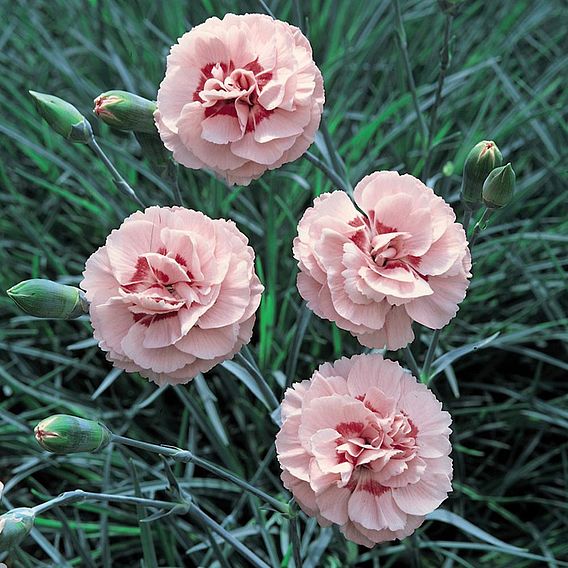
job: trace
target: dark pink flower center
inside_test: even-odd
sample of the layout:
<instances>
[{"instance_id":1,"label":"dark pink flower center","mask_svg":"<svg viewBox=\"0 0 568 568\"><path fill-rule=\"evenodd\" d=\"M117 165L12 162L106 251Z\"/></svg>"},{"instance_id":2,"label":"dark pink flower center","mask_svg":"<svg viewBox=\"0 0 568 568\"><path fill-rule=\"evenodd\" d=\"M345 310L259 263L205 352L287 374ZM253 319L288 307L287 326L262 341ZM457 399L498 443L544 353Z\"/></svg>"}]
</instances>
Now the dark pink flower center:
<instances>
[{"instance_id":1,"label":"dark pink flower center","mask_svg":"<svg viewBox=\"0 0 568 568\"><path fill-rule=\"evenodd\" d=\"M193 94L193 101L202 103L206 118L225 115L233 117L241 122L246 132L254 131L259 123L273 112L264 108L259 102L258 98L264 87L272 77L272 72L264 70L256 59L242 68L235 68L233 62L225 63L209 63L201 68L201 77L198 85Z\"/></svg>"},{"instance_id":2,"label":"dark pink flower center","mask_svg":"<svg viewBox=\"0 0 568 568\"><path fill-rule=\"evenodd\" d=\"M370 211L369 216L360 215L348 223L357 230L350 238L354 244L366 254L371 257L377 267L388 269L401 268L413 272L427 281L427 276L421 274L418 270L421 260L418 256L408 254L405 250L405 242L411 237L410 233L399 231L395 228L383 223L375 217L374 211Z\"/></svg>"},{"instance_id":3,"label":"dark pink flower center","mask_svg":"<svg viewBox=\"0 0 568 568\"><path fill-rule=\"evenodd\" d=\"M376 470L381 468L391 460L410 461L416 454L418 449L417 442L418 429L403 410L390 416L382 417L379 412L375 412L376 420L364 422L345 422L337 424L335 429L341 436L336 442L336 452L339 463L349 462L355 470L359 468Z\"/></svg>"},{"instance_id":4,"label":"dark pink flower center","mask_svg":"<svg viewBox=\"0 0 568 568\"><path fill-rule=\"evenodd\" d=\"M187 292L180 295L180 287L189 288L195 285L191 272L187 267L187 260L178 253L168 252L165 247L160 247L157 252L139 256L135 265L132 276L127 283L121 286L121 290L127 302L129 302L134 322L148 327L154 323L178 316L181 309L187 309L191 304L187 298Z\"/></svg>"}]
</instances>

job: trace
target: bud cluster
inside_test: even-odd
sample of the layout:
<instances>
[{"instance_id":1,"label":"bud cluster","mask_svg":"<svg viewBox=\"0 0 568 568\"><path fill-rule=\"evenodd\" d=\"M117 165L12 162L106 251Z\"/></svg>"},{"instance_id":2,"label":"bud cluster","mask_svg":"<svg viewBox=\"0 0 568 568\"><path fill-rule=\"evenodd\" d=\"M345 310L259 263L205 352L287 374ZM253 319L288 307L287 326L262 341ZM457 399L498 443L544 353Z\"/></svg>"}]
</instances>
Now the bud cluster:
<instances>
[{"instance_id":1,"label":"bud cluster","mask_svg":"<svg viewBox=\"0 0 568 568\"><path fill-rule=\"evenodd\" d=\"M496 209L504 207L512 200L515 182L515 174L510 163L502 166L503 159L500 151L494 141L481 141L469 152L464 165L461 194L462 201L467 209L474 212L482 203L490 209Z\"/></svg>"}]
</instances>

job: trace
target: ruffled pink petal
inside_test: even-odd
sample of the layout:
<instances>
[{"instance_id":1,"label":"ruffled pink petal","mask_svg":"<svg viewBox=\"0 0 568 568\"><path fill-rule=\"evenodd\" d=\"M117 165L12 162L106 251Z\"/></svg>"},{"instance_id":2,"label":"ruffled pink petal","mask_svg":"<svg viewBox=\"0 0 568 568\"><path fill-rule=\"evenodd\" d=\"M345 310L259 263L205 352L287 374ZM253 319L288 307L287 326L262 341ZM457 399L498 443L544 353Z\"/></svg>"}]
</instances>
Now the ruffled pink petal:
<instances>
[{"instance_id":1,"label":"ruffled pink petal","mask_svg":"<svg viewBox=\"0 0 568 568\"><path fill-rule=\"evenodd\" d=\"M321 365L309 380L298 383L287 390L282 407L283 426L277 436L277 455L283 470L282 479L308 515L315 517L320 524L335 523L350 540L370 547L377 543L407 537L424 521L424 516L438 507L451 490L452 464L449 455L449 418L431 392L396 363L384 360L380 355L360 355Z\"/></svg>"},{"instance_id":2,"label":"ruffled pink petal","mask_svg":"<svg viewBox=\"0 0 568 568\"><path fill-rule=\"evenodd\" d=\"M451 489L451 484L447 476L440 474L431 474L433 475L423 477L420 481L414 484L392 490L393 499L400 509L407 513L414 515L424 515L434 510L447 498L447 494Z\"/></svg>"},{"instance_id":3,"label":"ruffled pink petal","mask_svg":"<svg viewBox=\"0 0 568 568\"><path fill-rule=\"evenodd\" d=\"M351 494L348 507L349 519L360 524L367 529L376 530L381 530L386 529L394 531L403 529L406 523L406 514L398 506L394 501L391 491L382 487L378 484L377 485L370 481L360 484L356 490ZM370 489L362 489L368 485Z\"/></svg>"},{"instance_id":4,"label":"ruffled pink petal","mask_svg":"<svg viewBox=\"0 0 568 568\"><path fill-rule=\"evenodd\" d=\"M202 329L196 325L184 336L175 342L175 347L180 350L202 359L213 359L221 356L231 351L237 341L239 326L234 324L225 327L210 329Z\"/></svg>"},{"instance_id":5,"label":"ruffled pink petal","mask_svg":"<svg viewBox=\"0 0 568 568\"><path fill-rule=\"evenodd\" d=\"M449 322L456 314L458 310L458 305L465 297L466 291L469 285L469 281L466 275L460 275L448 277L439 276L429 278L428 283L433 292L430 296L420 297L405 305L405 309L408 315L414 320L433 329L440 329L449 323Z\"/></svg>"},{"instance_id":6,"label":"ruffled pink petal","mask_svg":"<svg viewBox=\"0 0 568 568\"><path fill-rule=\"evenodd\" d=\"M104 246L87 262L82 285L91 301L90 310L95 336L110 361L115 365L130 372L137 372L159 384L176 384L188 382L195 376L234 356L250 339L263 287L254 271L254 253L247 240L232 222L210 219L201 213L178 207L168 208L151 207L128 218L119 229L112 232Z\"/></svg>"},{"instance_id":7,"label":"ruffled pink petal","mask_svg":"<svg viewBox=\"0 0 568 568\"><path fill-rule=\"evenodd\" d=\"M357 334L358 339L362 345L372 348L382 348L386 346L391 350L396 350L404 347L414 340L414 333L412 329L412 321L403 307L394 307L387 313L384 326L381 330L371 333Z\"/></svg>"}]
</instances>

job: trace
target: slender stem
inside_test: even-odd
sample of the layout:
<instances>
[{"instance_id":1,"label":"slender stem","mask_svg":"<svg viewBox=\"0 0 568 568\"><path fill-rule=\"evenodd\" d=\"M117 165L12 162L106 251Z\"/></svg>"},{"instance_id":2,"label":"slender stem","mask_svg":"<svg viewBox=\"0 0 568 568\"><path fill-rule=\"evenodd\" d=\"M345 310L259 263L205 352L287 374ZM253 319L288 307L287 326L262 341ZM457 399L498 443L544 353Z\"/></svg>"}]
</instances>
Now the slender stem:
<instances>
[{"instance_id":1,"label":"slender stem","mask_svg":"<svg viewBox=\"0 0 568 568\"><path fill-rule=\"evenodd\" d=\"M169 446L162 446L128 438L113 434L112 442L121 444L170 457L176 461L184 463L193 463L225 480L230 482L255 495L263 500L281 513L285 514L289 514L289 506L279 501L273 497L224 469L202 458L197 457L191 451Z\"/></svg>"},{"instance_id":2,"label":"slender stem","mask_svg":"<svg viewBox=\"0 0 568 568\"><path fill-rule=\"evenodd\" d=\"M439 341L442 329L434 330L423 365L422 371L419 375L422 382L428 383L430 371L433 360ZM473 212L467 205L464 210L463 221L462 221L467 237L467 234ZM473 234L470 243L470 250L472 248L479 230L479 226L483 221L487 210L485 210L479 221L475 226Z\"/></svg>"},{"instance_id":3,"label":"slender stem","mask_svg":"<svg viewBox=\"0 0 568 568\"><path fill-rule=\"evenodd\" d=\"M192 504L190 506L189 514L195 517L201 523L209 528L213 532L219 535L224 540L227 542L256 567L261 568L271 568L265 562L244 545L230 533L196 506Z\"/></svg>"},{"instance_id":4,"label":"slender stem","mask_svg":"<svg viewBox=\"0 0 568 568\"><path fill-rule=\"evenodd\" d=\"M475 243L480 232L484 227L484 223L490 218L493 213L493 210L486 208L483 212L479 220L475 225L472 234L470 242L470 250Z\"/></svg>"},{"instance_id":5,"label":"slender stem","mask_svg":"<svg viewBox=\"0 0 568 568\"><path fill-rule=\"evenodd\" d=\"M425 120L420 108L417 92L409 56L407 46L407 42L399 0L393 0L396 17L396 27L401 51L403 58L410 90L421 132L423 143L427 140L428 131Z\"/></svg>"},{"instance_id":6,"label":"slender stem","mask_svg":"<svg viewBox=\"0 0 568 568\"><path fill-rule=\"evenodd\" d=\"M426 149L426 153L425 164L422 177L426 181L429 177L432 155L432 145L434 134L437 124L437 118L438 110L442 100L443 87L449 65L450 57L450 44L451 28L453 17L451 14L447 14L445 22L444 33L444 39L442 48L440 52L440 68L434 103L431 110L430 121L428 131L428 139Z\"/></svg>"},{"instance_id":7,"label":"slender stem","mask_svg":"<svg viewBox=\"0 0 568 568\"><path fill-rule=\"evenodd\" d=\"M55 507L72 503L90 500L122 503L167 509L173 509L183 504L175 502L169 502L128 496L99 493L87 492L80 490L74 490L62 494L44 503L35 506L32 509L35 515L41 514Z\"/></svg>"},{"instance_id":8,"label":"slender stem","mask_svg":"<svg viewBox=\"0 0 568 568\"><path fill-rule=\"evenodd\" d=\"M178 166L172 164L174 171L172 177L173 184L175 197L177 204L181 206L185 206L180 184L180 170Z\"/></svg>"},{"instance_id":9,"label":"slender stem","mask_svg":"<svg viewBox=\"0 0 568 568\"><path fill-rule=\"evenodd\" d=\"M294 515L289 518L289 529L291 542L292 546L293 556L296 568L302 568L301 546L298 529L299 529L298 522L298 517Z\"/></svg>"},{"instance_id":10,"label":"slender stem","mask_svg":"<svg viewBox=\"0 0 568 568\"><path fill-rule=\"evenodd\" d=\"M262 475L274 458L275 452L275 448L273 444L266 454L250 481L253 485ZM235 521L237 516L248 498L248 495L243 493L230 513L225 518L222 524L225 526Z\"/></svg>"},{"instance_id":11,"label":"slender stem","mask_svg":"<svg viewBox=\"0 0 568 568\"><path fill-rule=\"evenodd\" d=\"M326 122L322 116L321 129L324 139L334 170L344 182L345 190L349 195L353 195L353 189L348 178L346 168L344 163L336 148L328 128Z\"/></svg>"},{"instance_id":12,"label":"slender stem","mask_svg":"<svg viewBox=\"0 0 568 568\"><path fill-rule=\"evenodd\" d=\"M349 193L347 184L341 177L324 162L318 158L310 152L305 152L304 157L324 173L332 183L340 189Z\"/></svg>"},{"instance_id":13,"label":"slender stem","mask_svg":"<svg viewBox=\"0 0 568 568\"><path fill-rule=\"evenodd\" d=\"M473 211L469 207L465 206L462 222L466 235L467 236L469 224L470 224Z\"/></svg>"},{"instance_id":14,"label":"slender stem","mask_svg":"<svg viewBox=\"0 0 568 568\"><path fill-rule=\"evenodd\" d=\"M214 555L217 559L219 563L222 568L231 568L227 561L227 560L208 525L201 523L202 528L207 535L211 544L212 550Z\"/></svg>"},{"instance_id":15,"label":"slender stem","mask_svg":"<svg viewBox=\"0 0 568 568\"><path fill-rule=\"evenodd\" d=\"M431 366L439 340L441 333L441 329L437 329L433 333L424 363L422 372L420 375L421 381L428 384L430 370Z\"/></svg>"},{"instance_id":16,"label":"slender stem","mask_svg":"<svg viewBox=\"0 0 568 568\"><path fill-rule=\"evenodd\" d=\"M280 404L276 396L258 369L248 361L248 359L240 352L235 355L235 359L241 362L241 363L250 373L262 393L272 409L276 409Z\"/></svg>"},{"instance_id":17,"label":"slender stem","mask_svg":"<svg viewBox=\"0 0 568 568\"><path fill-rule=\"evenodd\" d=\"M63 493L63 494L46 502L31 508L35 515L41 514L55 507L88 500L123 503L166 509L174 509L181 506L187 508L187 513L195 518L213 532L217 534L232 546L256 567L261 568L270 568L264 561L252 552L237 539L202 511L194 503L184 503L170 502L127 496L87 492L79 490Z\"/></svg>"},{"instance_id":18,"label":"slender stem","mask_svg":"<svg viewBox=\"0 0 568 568\"><path fill-rule=\"evenodd\" d=\"M421 374L419 368L418 364L415 358L409 345L405 346L406 361L411 369L413 374L417 378L419 378Z\"/></svg>"},{"instance_id":19,"label":"slender stem","mask_svg":"<svg viewBox=\"0 0 568 568\"><path fill-rule=\"evenodd\" d=\"M97 142L94 136L92 136L88 144L109 171L117 188L129 197L135 200L141 207L145 207L144 203L140 199L132 188L121 175L104 152Z\"/></svg>"}]
</instances>

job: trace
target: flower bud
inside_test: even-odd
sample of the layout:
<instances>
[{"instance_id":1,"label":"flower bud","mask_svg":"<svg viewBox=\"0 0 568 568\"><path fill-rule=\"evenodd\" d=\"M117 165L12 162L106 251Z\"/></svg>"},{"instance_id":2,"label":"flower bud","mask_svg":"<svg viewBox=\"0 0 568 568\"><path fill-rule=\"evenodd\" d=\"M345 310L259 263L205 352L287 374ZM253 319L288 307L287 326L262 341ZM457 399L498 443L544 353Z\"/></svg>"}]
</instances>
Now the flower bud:
<instances>
[{"instance_id":1,"label":"flower bud","mask_svg":"<svg viewBox=\"0 0 568 568\"><path fill-rule=\"evenodd\" d=\"M48 123L53 129L65 138L71 141L84 143L88 143L92 136L92 130L90 124L80 112L72 105L64 100L52 95L39 93L32 91L28 91L33 98L39 113Z\"/></svg>"},{"instance_id":2,"label":"flower bud","mask_svg":"<svg viewBox=\"0 0 568 568\"><path fill-rule=\"evenodd\" d=\"M157 107L156 102L148 100L137 95L125 91L113 90L101 94L94 101L95 105L93 111L98 117L110 126L121 130L150 133L157 133L153 115Z\"/></svg>"},{"instance_id":3,"label":"flower bud","mask_svg":"<svg viewBox=\"0 0 568 568\"><path fill-rule=\"evenodd\" d=\"M16 508L0 516L0 552L11 548L19 544L29 534L33 527L34 523L35 515L32 509L28 508Z\"/></svg>"},{"instance_id":4,"label":"flower bud","mask_svg":"<svg viewBox=\"0 0 568 568\"><path fill-rule=\"evenodd\" d=\"M111 442L112 434L106 426L98 422L69 415L58 414L49 417L41 421L34 429L35 438L42 448L50 452L58 454L65 454L83 452L96 452L105 448Z\"/></svg>"},{"instance_id":5,"label":"flower bud","mask_svg":"<svg viewBox=\"0 0 568 568\"><path fill-rule=\"evenodd\" d=\"M498 209L504 207L509 204L512 199L513 195L516 177L515 173L510 163L504 166L494 169L487 178L483 186L483 201L486 206L491 209Z\"/></svg>"},{"instance_id":6,"label":"flower bud","mask_svg":"<svg viewBox=\"0 0 568 568\"><path fill-rule=\"evenodd\" d=\"M84 292L78 288L61 284L45 279L30 279L19 283L7 290L7 294L27 314L40 318L74 319L88 312L88 304Z\"/></svg>"},{"instance_id":7,"label":"flower bud","mask_svg":"<svg viewBox=\"0 0 568 568\"><path fill-rule=\"evenodd\" d=\"M491 171L502 164L502 155L494 141L482 141L475 146L470 152L467 157L464 165L462 187L462 199L466 206L471 209L475 209L481 204L483 183Z\"/></svg>"}]
</instances>

